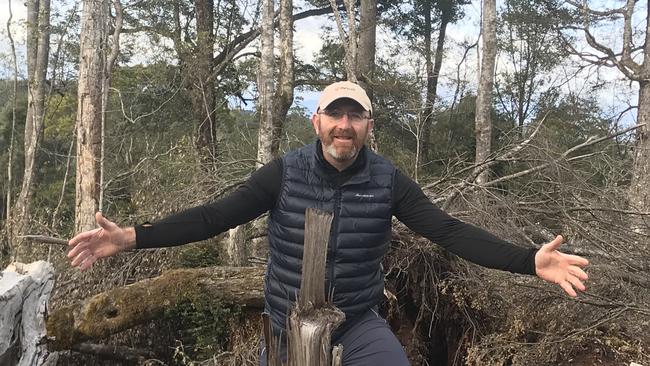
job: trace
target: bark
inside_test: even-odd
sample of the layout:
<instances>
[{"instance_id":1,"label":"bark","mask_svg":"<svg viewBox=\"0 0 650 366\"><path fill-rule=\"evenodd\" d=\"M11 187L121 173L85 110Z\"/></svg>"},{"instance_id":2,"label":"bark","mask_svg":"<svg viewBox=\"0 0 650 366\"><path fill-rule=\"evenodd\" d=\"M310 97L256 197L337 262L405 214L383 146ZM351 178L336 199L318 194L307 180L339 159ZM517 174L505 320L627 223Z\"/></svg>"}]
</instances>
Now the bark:
<instances>
[{"instance_id":1,"label":"bark","mask_svg":"<svg viewBox=\"0 0 650 366\"><path fill-rule=\"evenodd\" d=\"M356 66L357 42L356 22L353 15L354 13L354 2L350 0L343 0L348 16L348 33L346 34L336 0L330 0L330 3L337 26L340 39L345 51L345 63L347 79L352 82L357 82Z\"/></svg>"},{"instance_id":2,"label":"bark","mask_svg":"<svg viewBox=\"0 0 650 366\"><path fill-rule=\"evenodd\" d=\"M377 0L360 0L360 16L358 36L359 36L358 46L358 50L356 54L356 75L358 82L366 92L372 102L374 98L373 89L372 90L375 66L376 40L377 4ZM376 138L373 129L368 139L368 144L371 150L378 152L378 147Z\"/></svg>"},{"instance_id":3,"label":"bark","mask_svg":"<svg viewBox=\"0 0 650 366\"><path fill-rule=\"evenodd\" d=\"M426 104L424 114L424 120L422 132L421 143L422 148L421 153L423 159L432 160L429 144L433 122L433 109L437 95L437 87L441 69L444 50L444 44L446 36L446 29L450 21L451 14L447 14L453 10L447 7L442 7L441 21L434 55L434 61L431 60L431 44L430 27L425 36L427 79ZM431 8L425 11L425 19L429 18L426 24L430 24L431 21L430 16ZM426 1L426 3L429 7L432 2Z\"/></svg>"},{"instance_id":4,"label":"bark","mask_svg":"<svg viewBox=\"0 0 650 366\"><path fill-rule=\"evenodd\" d=\"M81 302L55 310L51 313L47 322L48 337L54 337L53 348L58 349L70 349L74 345L87 340L97 340L163 316L166 310L172 308L183 301L208 296L212 299L220 299L225 302L256 309L262 309L264 305L263 288L264 268L252 267L212 267L214 268L184 269L169 271L158 277L137 282L127 286L113 289L96 295Z\"/></svg>"},{"instance_id":5,"label":"bark","mask_svg":"<svg viewBox=\"0 0 650 366\"><path fill-rule=\"evenodd\" d=\"M41 139L44 121L46 76L48 66L50 31L50 0L31 0L26 3L28 8L27 21L27 55L28 77L28 107L25 125L24 154L25 158L23 184L12 215L14 222L12 226L13 240L12 256L17 260L29 255L29 251L16 238L27 231L30 218L30 209L34 186L37 152Z\"/></svg>"},{"instance_id":6,"label":"bark","mask_svg":"<svg viewBox=\"0 0 650 366\"><path fill-rule=\"evenodd\" d=\"M100 166L99 189L99 194L98 210L103 210L103 194L104 173L105 169L104 164L105 153L104 148L105 135L106 113L109 91L111 84L112 72L119 53L120 40L120 36L123 20L123 13L120 0L114 0L115 16L115 23L113 27L112 43L110 46L110 52L105 63L105 67L102 88L101 128L101 133Z\"/></svg>"},{"instance_id":7,"label":"bark","mask_svg":"<svg viewBox=\"0 0 650 366\"><path fill-rule=\"evenodd\" d=\"M272 157L273 123L273 98L274 82L273 78L274 68L274 28L273 24L274 16L274 0L263 0L262 5L261 42L261 50L260 69L258 78L260 126L258 136L258 142L257 165L258 168L270 161Z\"/></svg>"},{"instance_id":8,"label":"bark","mask_svg":"<svg viewBox=\"0 0 650 366\"><path fill-rule=\"evenodd\" d=\"M637 125L644 124L637 132L632 179L629 194L629 201L635 209L642 211L650 211L650 196L648 188L650 184L650 7L646 7L646 20L645 39L642 64L636 68L639 85L637 120ZM623 61L631 66L635 66L630 56L632 44L630 33L627 29L631 27L632 15L634 7L633 3L628 2L628 14L625 20L626 30L624 40L624 48ZM646 234L650 232L650 224L645 216L641 216L638 220L632 224L632 229Z\"/></svg>"},{"instance_id":9,"label":"bark","mask_svg":"<svg viewBox=\"0 0 650 366\"><path fill-rule=\"evenodd\" d=\"M487 160L491 151L491 136L492 130L491 111L495 64L496 60L496 0L483 0L483 9L481 29L482 37L482 51L479 80L476 104L475 130L476 138L476 147L475 162L479 164ZM489 176L489 171L485 170L477 176L477 183L481 184L487 181Z\"/></svg>"},{"instance_id":10,"label":"bark","mask_svg":"<svg viewBox=\"0 0 650 366\"><path fill-rule=\"evenodd\" d=\"M75 218L75 232L87 231L95 227L94 215L99 207L101 146L103 99L104 73L106 65L106 54L97 51L106 49L106 42L108 19L108 2L104 0L84 0L81 21L80 57L78 91L78 105L76 121L77 151L76 179Z\"/></svg>"},{"instance_id":11,"label":"bark","mask_svg":"<svg viewBox=\"0 0 650 366\"><path fill-rule=\"evenodd\" d=\"M642 211L648 211L650 208L650 192L648 188L650 185L650 82L644 81L639 83L638 109L637 118L637 124L645 124L636 131L636 145L634 151L634 161L632 179L629 196L630 202L633 208ZM639 216L638 222L633 223L633 229L638 232L646 233L650 232L650 223L646 216Z\"/></svg>"},{"instance_id":12,"label":"bark","mask_svg":"<svg viewBox=\"0 0 650 366\"><path fill-rule=\"evenodd\" d=\"M359 83L365 90L372 102L373 98L372 87L371 87L374 75L375 65L376 41L377 5L376 0L361 0L360 5L359 39L358 46L356 71Z\"/></svg>"},{"instance_id":13,"label":"bark","mask_svg":"<svg viewBox=\"0 0 650 366\"><path fill-rule=\"evenodd\" d=\"M262 0L261 46L261 54L258 78L258 91L259 95L258 108L260 120L258 135L258 145L256 169L273 160L274 155L273 151L276 123L282 124L279 120L274 121L274 98L273 94L274 84L274 0ZM245 265L247 262L244 233L248 225L241 225L230 230L227 248L232 265ZM266 225L258 219L254 224L259 227ZM249 250L261 245L259 243L251 243ZM291 91L293 86L291 82Z\"/></svg>"},{"instance_id":14,"label":"bark","mask_svg":"<svg viewBox=\"0 0 650 366\"><path fill-rule=\"evenodd\" d=\"M217 156L217 124L215 118L215 107L214 80L211 76L212 72L214 57L213 51L214 45L214 0L196 0L195 4L197 33L196 46L191 54L184 53L185 57L192 58L189 67L184 70L191 83L190 87L193 111L194 117L198 124L197 139L196 146L206 162L212 162Z\"/></svg>"},{"instance_id":15,"label":"bark","mask_svg":"<svg viewBox=\"0 0 650 366\"><path fill-rule=\"evenodd\" d=\"M271 143L271 153L272 157L277 157L279 153L279 147L282 136L284 121L293 102L294 92L293 93L295 79L294 72L293 33L293 0L280 0L280 21L279 28L280 50L280 60L278 78L278 86L274 98L272 109L273 131L273 135Z\"/></svg>"},{"instance_id":16,"label":"bark","mask_svg":"<svg viewBox=\"0 0 650 366\"><path fill-rule=\"evenodd\" d=\"M27 265L20 263L15 263L11 265L0 274L0 365L42 365L48 358L48 351L43 340L45 336L45 320L47 303L54 284L54 271L52 265L43 261L39 261Z\"/></svg>"},{"instance_id":17,"label":"bark","mask_svg":"<svg viewBox=\"0 0 650 366\"><path fill-rule=\"evenodd\" d=\"M11 110L11 130L7 166L7 183L5 215L5 235L7 248L4 244L0 244L0 256L5 256L8 252L12 245L12 209L13 187L13 168L16 116L16 106L18 78L18 71L15 45L11 30L11 25L13 16L11 0L8 0L8 6L9 16L7 22L7 33L10 45L13 72L11 101L12 105Z\"/></svg>"}]
</instances>

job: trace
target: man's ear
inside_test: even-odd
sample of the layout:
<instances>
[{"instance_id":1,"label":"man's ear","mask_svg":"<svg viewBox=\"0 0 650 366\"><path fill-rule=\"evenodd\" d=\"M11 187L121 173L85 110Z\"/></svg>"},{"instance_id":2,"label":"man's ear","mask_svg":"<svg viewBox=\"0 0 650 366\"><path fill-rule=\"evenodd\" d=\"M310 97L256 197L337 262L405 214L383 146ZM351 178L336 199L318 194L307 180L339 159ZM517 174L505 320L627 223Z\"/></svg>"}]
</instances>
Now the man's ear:
<instances>
[{"instance_id":1,"label":"man's ear","mask_svg":"<svg viewBox=\"0 0 650 366\"><path fill-rule=\"evenodd\" d=\"M319 120L320 116L316 113L314 113L311 118L311 122L314 129L317 135L321 134L320 133L320 125Z\"/></svg>"},{"instance_id":2,"label":"man's ear","mask_svg":"<svg viewBox=\"0 0 650 366\"><path fill-rule=\"evenodd\" d=\"M374 119L369 119L368 122L369 123L368 128L368 134L370 134L374 129Z\"/></svg>"}]
</instances>

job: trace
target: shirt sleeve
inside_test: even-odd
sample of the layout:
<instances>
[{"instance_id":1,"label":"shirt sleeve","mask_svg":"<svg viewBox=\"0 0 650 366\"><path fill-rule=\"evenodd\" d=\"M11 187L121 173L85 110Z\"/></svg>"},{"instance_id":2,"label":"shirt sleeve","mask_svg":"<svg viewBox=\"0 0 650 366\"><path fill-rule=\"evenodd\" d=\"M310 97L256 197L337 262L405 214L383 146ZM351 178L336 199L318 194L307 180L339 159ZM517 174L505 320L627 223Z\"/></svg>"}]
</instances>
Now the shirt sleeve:
<instances>
[{"instance_id":1,"label":"shirt sleeve","mask_svg":"<svg viewBox=\"0 0 650 366\"><path fill-rule=\"evenodd\" d=\"M462 258L485 267L504 270L516 273L529 274L535 274L535 267L534 260L536 249L523 248L504 241L482 229L450 216L431 202L416 183L398 170L395 177L395 187L393 212L394 216L412 230Z\"/></svg>"},{"instance_id":2,"label":"shirt sleeve","mask_svg":"<svg viewBox=\"0 0 650 366\"><path fill-rule=\"evenodd\" d=\"M153 223L148 222L135 226L136 236L136 248L151 248L175 246L202 240L215 236L227 230L252 220L274 207L280 190L282 173L282 162L279 158L256 170L243 185L227 196L214 202L184 210L166 217Z\"/></svg>"}]
</instances>

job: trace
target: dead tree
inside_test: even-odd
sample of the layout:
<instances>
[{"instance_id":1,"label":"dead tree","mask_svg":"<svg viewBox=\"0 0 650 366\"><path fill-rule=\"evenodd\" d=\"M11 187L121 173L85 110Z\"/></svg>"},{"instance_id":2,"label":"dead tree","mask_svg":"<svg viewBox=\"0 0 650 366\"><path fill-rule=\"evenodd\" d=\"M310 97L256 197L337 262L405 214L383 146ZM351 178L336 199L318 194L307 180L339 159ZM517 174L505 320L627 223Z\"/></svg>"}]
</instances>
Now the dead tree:
<instances>
[{"instance_id":1,"label":"dead tree","mask_svg":"<svg viewBox=\"0 0 650 366\"><path fill-rule=\"evenodd\" d=\"M54 270L51 264L43 261L39 261L29 264L13 263L0 274L0 365L42 365L48 362L53 362L57 355L48 353L45 341L45 318L47 303L54 284Z\"/></svg>"},{"instance_id":2,"label":"dead tree","mask_svg":"<svg viewBox=\"0 0 650 366\"><path fill-rule=\"evenodd\" d=\"M344 321L345 317L344 313L325 300L325 266L329 234L333 217L332 214L314 209L307 209L305 217L305 239L303 257L302 275L300 293L294 308L288 318L288 366L320 366L341 365L342 346L336 346L330 355L331 332ZM265 331L267 342L267 362L269 366L282 365L276 357L276 345L280 343L273 337L268 327ZM270 322L264 322L267 327Z\"/></svg>"}]
</instances>

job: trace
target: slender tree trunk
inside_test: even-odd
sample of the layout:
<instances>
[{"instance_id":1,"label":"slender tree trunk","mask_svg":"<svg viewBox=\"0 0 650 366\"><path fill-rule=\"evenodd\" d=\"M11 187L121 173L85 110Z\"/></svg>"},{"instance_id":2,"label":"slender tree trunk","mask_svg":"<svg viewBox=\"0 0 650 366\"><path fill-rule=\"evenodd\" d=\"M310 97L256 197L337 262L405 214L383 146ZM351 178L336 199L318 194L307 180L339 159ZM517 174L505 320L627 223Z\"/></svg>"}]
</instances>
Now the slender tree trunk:
<instances>
[{"instance_id":1,"label":"slender tree trunk","mask_svg":"<svg viewBox=\"0 0 650 366\"><path fill-rule=\"evenodd\" d=\"M258 78L260 126L258 136L257 168L261 167L272 159L273 121L273 99L274 81L273 77L274 69L274 28L273 24L274 16L274 0L262 0L261 49L261 57Z\"/></svg>"},{"instance_id":2,"label":"slender tree trunk","mask_svg":"<svg viewBox=\"0 0 650 366\"><path fill-rule=\"evenodd\" d=\"M258 108L260 119L260 125L258 133L258 146L256 167L258 168L272 160L273 156L274 123L273 116L273 108L274 104L273 97L274 84L273 80L274 62L274 28L273 24L274 16L274 0L262 0L261 47L261 55L258 79L258 85L259 97ZM247 253L244 233L246 229L246 225L242 225L230 230L227 251L230 257L231 265L239 266L247 264ZM253 243L249 247L253 249Z\"/></svg>"},{"instance_id":3,"label":"slender tree trunk","mask_svg":"<svg viewBox=\"0 0 650 366\"><path fill-rule=\"evenodd\" d=\"M192 106L195 120L198 122L197 141L196 145L201 155L206 163L213 163L217 155L217 123L215 119L215 107L214 80L212 76L214 56L213 50L214 46L214 0L195 0L197 34L196 45L192 56L194 60L190 68L186 68L186 75L191 81Z\"/></svg>"},{"instance_id":4,"label":"slender tree trunk","mask_svg":"<svg viewBox=\"0 0 650 366\"><path fill-rule=\"evenodd\" d=\"M5 233L6 243L0 243L0 257L5 257L8 253L12 245L12 209L13 187L13 170L14 148L15 137L16 115L16 102L17 96L18 74L15 45L11 30L11 25L13 16L11 0L8 0L8 6L9 16L7 22L7 33L10 43L12 63L13 70L12 91L11 99L12 101L12 123L8 155L7 170L7 182L5 215L5 225L4 229Z\"/></svg>"},{"instance_id":5,"label":"slender tree trunk","mask_svg":"<svg viewBox=\"0 0 650 366\"><path fill-rule=\"evenodd\" d=\"M421 154L423 159L432 160L429 143L430 141L431 131L433 127L433 109L437 95L437 89L443 57L446 34L446 29L449 23L450 15L445 13L444 7L443 10L434 56L434 60L432 63L430 50L431 44L430 29L425 35L427 70L427 84L426 103L424 117L425 118L422 130L421 147L422 145ZM427 9L425 16L430 13L431 9ZM430 6L430 1L425 2ZM430 24L430 14L428 22Z\"/></svg>"},{"instance_id":6,"label":"slender tree trunk","mask_svg":"<svg viewBox=\"0 0 650 366\"><path fill-rule=\"evenodd\" d=\"M77 232L89 230L95 227L94 213L99 209L99 193L101 149L102 104L106 53L97 51L106 49L106 37L108 21L108 2L104 0L84 0L83 5L81 23L80 58L78 92L78 106L76 124L77 148L76 183L75 218L75 228Z\"/></svg>"},{"instance_id":7,"label":"slender tree trunk","mask_svg":"<svg viewBox=\"0 0 650 366\"><path fill-rule=\"evenodd\" d=\"M110 52L105 63L105 67L102 88L101 129L100 171L99 186L99 198L98 209L103 211L104 186L103 188L105 169L105 152L104 148L106 119L106 111L108 104L108 99L112 76L113 68L119 54L119 43L123 20L123 14L120 0L114 0L115 16L115 22L113 29L112 42L110 46Z\"/></svg>"},{"instance_id":8,"label":"slender tree trunk","mask_svg":"<svg viewBox=\"0 0 650 366\"><path fill-rule=\"evenodd\" d=\"M494 81L494 75L496 55L496 0L483 0L483 9L481 30L482 36L482 51L479 82L476 104L475 130L476 138L476 151L475 160L477 164L486 161L491 151L491 136L492 130L491 113L492 97ZM486 170L477 177L477 183L482 183L486 182L489 176L489 171Z\"/></svg>"},{"instance_id":9,"label":"slender tree trunk","mask_svg":"<svg viewBox=\"0 0 650 366\"><path fill-rule=\"evenodd\" d=\"M371 101L374 101L373 84L375 65L376 43L377 5L377 0L360 0L360 16L358 36L359 37L358 48L356 55L356 75L358 82L367 93ZM376 152L378 151L378 146L374 130L370 133L368 144L371 149Z\"/></svg>"},{"instance_id":10,"label":"slender tree trunk","mask_svg":"<svg viewBox=\"0 0 650 366\"><path fill-rule=\"evenodd\" d=\"M650 104L650 82L646 81L641 81L639 85L637 124L645 124L645 126L639 128L636 133L636 142L632 180L629 193L629 200L632 207L641 211L645 211L650 210ZM634 230L640 233L650 233L650 223L646 216L640 216L640 220L632 225Z\"/></svg>"},{"instance_id":11,"label":"slender tree trunk","mask_svg":"<svg viewBox=\"0 0 650 366\"><path fill-rule=\"evenodd\" d=\"M646 7L646 24L642 63L636 67L639 84L637 123L645 125L637 130L635 152L631 186L629 192L629 202L636 209L646 212L650 210L650 195L649 191L650 183L650 65L650 7ZM650 223L646 216L640 216L631 226L634 231L646 234L650 233ZM631 41L624 43L625 54L629 57L624 60L626 65L632 64L631 53L632 45ZM629 9L625 22L628 34L631 32L633 3L627 3L632 9ZM647 239L643 242L647 249Z\"/></svg>"},{"instance_id":12,"label":"slender tree trunk","mask_svg":"<svg viewBox=\"0 0 650 366\"><path fill-rule=\"evenodd\" d=\"M28 85L28 107L25 128L24 150L25 162L23 182L20 194L16 202L12 216L14 220L13 233L13 254L14 260L22 260L28 253L17 238L26 232L30 218L30 206L33 193L36 165L37 150L41 139L44 120L46 75L48 66L50 31L50 0L31 0L27 2L28 10L27 20L28 24L27 45Z\"/></svg>"},{"instance_id":13,"label":"slender tree trunk","mask_svg":"<svg viewBox=\"0 0 650 366\"><path fill-rule=\"evenodd\" d=\"M357 76L359 83L366 91L371 100L373 99L373 91L371 87L374 75L375 67L376 41L377 5L376 0L361 0L360 5L359 39L357 57Z\"/></svg>"},{"instance_id":14,"label":"slender tree trunk","mask_svg":"<svg viewBox=\"0 0 650 366\"><path fill-rule=\"evenodd\" d=\"M280 142L282 137L284 121L293 102L294 92L294 64L293 41L293 0L280 0L280 24L279 28L280 50L280 61L278 77L278 86L275 94L272 108L273 130L273 136L271 144L271 153L272 157L278 156Z\"/></svg>"}]
</instances>

